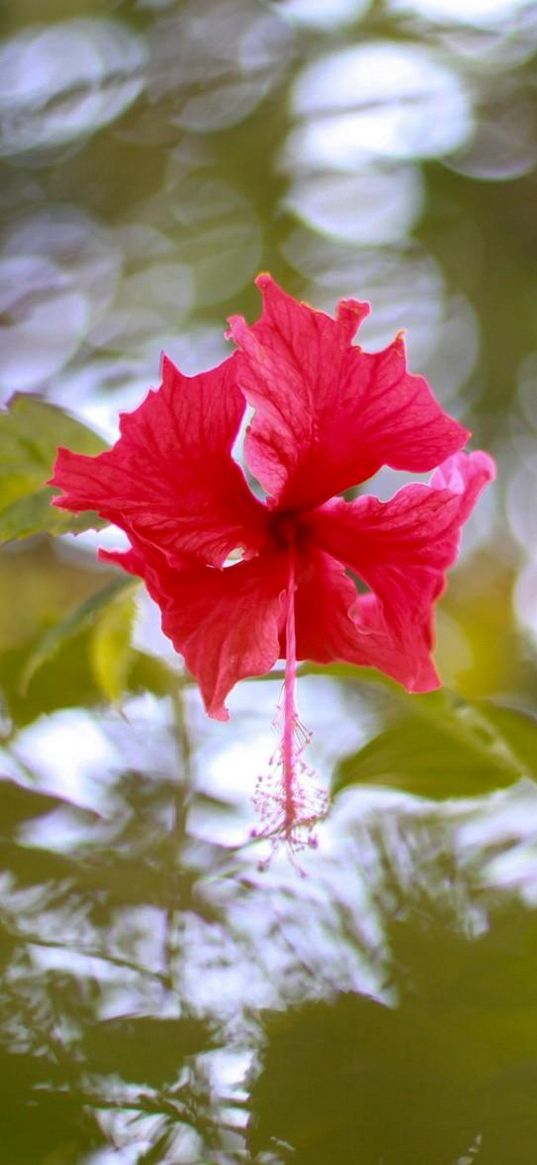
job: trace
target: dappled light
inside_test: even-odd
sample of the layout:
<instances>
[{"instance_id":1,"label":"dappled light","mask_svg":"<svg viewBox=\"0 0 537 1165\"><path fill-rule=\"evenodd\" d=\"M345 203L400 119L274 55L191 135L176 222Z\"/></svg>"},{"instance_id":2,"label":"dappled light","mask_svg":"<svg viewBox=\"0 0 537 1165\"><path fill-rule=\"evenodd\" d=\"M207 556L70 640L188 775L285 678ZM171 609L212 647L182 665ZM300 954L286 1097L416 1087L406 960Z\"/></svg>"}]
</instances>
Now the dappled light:
<instances>
[{"instance_id":1,"label":"dappled light","mask_svg":"<svg viewBox=\"0 0 537 1165\"><path fill-rule=\"evenodd\" d=\"M328 56L306 67L295 83L292 99L293 112L301 120L286 149L300 161L346 169L373 158L396 158L442 156L464 143L472 128L470 104L456 72L447 69L421 46L397 45L381 41L354 47Z\"/></svg>"},{"instance_id":2,"label":"dappled light","mask_svg":"<svg viewBox=\"0 0 537 1165\"><path fill-rule=\"evenodd\" d=\"M38 164L48 164L50 152L73 143L75 148L81 148L85 137L118 118L134 101L144 86L144 69L147 53L143 39L139 38L123 23L97 19L77 19L46 26L24 29L15 37L6 40L0 48L0 123L2 127L1 152L9 156L22 153Z\"/></svg>"}]
</instances>

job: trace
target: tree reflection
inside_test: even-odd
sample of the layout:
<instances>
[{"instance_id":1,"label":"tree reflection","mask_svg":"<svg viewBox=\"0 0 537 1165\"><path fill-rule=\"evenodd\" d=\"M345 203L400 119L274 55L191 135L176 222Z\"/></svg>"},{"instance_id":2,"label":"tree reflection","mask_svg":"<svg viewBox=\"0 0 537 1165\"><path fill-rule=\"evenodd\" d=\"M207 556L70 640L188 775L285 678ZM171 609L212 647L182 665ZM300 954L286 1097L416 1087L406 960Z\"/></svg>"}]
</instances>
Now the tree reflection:
<instances>
[{"instance_id":1,"label":"tree reflection","mask_svg":"<svg viewBox=\"0 0 537 1165\"><path fill-rule=\"evenodd\" d=\"M537 918L523 900L491 886L484 859L513 849L514 839L461 849L459 824L420 803L364 814L357 793L351 799L359 814L338 854L317 852L318 868L302 883L289 865L278 861L265 875L253 876L252 854L199 841L188 825L197 796L183 751L183 781L154 770L122 771L107 789L107 815L92 813L8 780L0 782L3 874L0 1023L6 1161L91 1161L98 1146L144 1161L322 1161L430 1163L532 1161L537 1125L534 1091L537 1066ZM46 844L62 821L62 845Z\"/></svg>"}]
</instances>

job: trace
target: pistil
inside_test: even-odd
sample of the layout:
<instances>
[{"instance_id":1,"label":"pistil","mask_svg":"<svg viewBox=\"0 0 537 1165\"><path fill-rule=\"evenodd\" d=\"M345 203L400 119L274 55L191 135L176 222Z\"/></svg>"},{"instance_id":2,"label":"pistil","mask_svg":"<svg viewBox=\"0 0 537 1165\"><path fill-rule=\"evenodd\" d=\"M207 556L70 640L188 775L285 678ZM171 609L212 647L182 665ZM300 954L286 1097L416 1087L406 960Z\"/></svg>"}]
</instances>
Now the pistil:
<instances>
[{"instance_id":1,"label":"pistil","mask_svg":"<svg viewBox=\"0 0 537 1165\"><path fill-rule=\"evenodd\" d=\"M287 586L285 596L285 666L283 692L278 707L278 715L274 725L280 730L280 744L270 762L270 774L258 778L254 802L262 823L262 829L252 831L254 837L270 839L273 850L281 840L286 842L293 861L299 872L303 873L293 857L297 850L316 845L315 825L327 812L327 795L319 785L316 775L303 760L303 753L312 736L300 721L296 701L297 676L296 609L295 602L297 586L296 573L296 547L294 539L289 538L286 547L288 566ZM270 858L260 863L260 868L265 868Z\"/></svg>"}]
</instances>

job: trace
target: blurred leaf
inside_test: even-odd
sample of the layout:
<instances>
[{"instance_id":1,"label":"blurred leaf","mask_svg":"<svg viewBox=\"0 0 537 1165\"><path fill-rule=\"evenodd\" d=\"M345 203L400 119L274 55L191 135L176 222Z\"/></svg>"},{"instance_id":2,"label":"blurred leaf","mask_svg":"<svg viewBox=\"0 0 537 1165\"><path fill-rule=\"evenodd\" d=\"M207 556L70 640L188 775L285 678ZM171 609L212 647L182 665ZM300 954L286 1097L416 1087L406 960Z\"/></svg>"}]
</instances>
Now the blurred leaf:
<instances>
[{"instance_id":1,"label":"blurred leaf","mask_svg":"<svg viewBox=\"0 0 537 1165\"><path fill-rule=\"evenodd\" d=\"M498 692L525 688L521 664L519 632L513 619L513 589L516 583L517 571L513 562L504 560L494 545L488 552L483 551L474 555L454 572L448 591L441 605L438 632L438 641L435 657L440 674L448 686L453 687L465 698L472 701L489 698Z\"/></svg>"},{"instance_id":2,"label":"blurred leaf","mask_svg":"<svg viewBox=\"0 0 537 1165\"><path fill-rule=\"evenodd\" d=\"M302 1165L323 1165L327 1160L350 1165L377 1165L381 1160L398 1165L452 1165L482 1140L482 1148L474 1160L501 1165L510 1160L532 1165L537 1139L537 994L535 990L536 936L535 912L522 907L508 920L491 918L490 931L476 938L446 928L440 917L432 920L420 911L388 926L391 961L390 982L399 1002L391 1008L358 993L343 993L328 1001L314 1001L261 1015L264 1040L261 1069L251 1089L250 1147L259 1154L277 1145L282 1160ZM496 988L483 998L483 981L493 955L497 965ZM524 956L525 991L517 996Z\"/></svg>"},{"instance_id":3,"label":"blurred leaf","mask_svg":"<svg viewBox=\"0 0 537 1165\"><path fill-rule=\"evenodd\" d=\"M522 764L527 774L537 779L537 717L517 709L492 703L480 706L486 718L497 731L499 736L505 741Z\"/></svg>"},{"instance_id":4,"label":"blurred leaf","mask_svg":"<svg viewBox=\"0 0 537 1165\"><path fill-rule=\"evenodd\" d=\"M90 629L62 644L54 656L35 673L23 694L22 682L28 660L28 648L19 648L0 654L0 684L3 699L4 715L10 718L18 728L30 724L44 714L64 708L77 707L91 708L103 702L102 692L97 687L88 662ZM29 650L34 651L31 643Z\"/></svg>"},{"instance_id":5,"label":"blurred leaf","mask_svg":"<svg viewBox=\"0 0 537 1165\"><path fill-rule=\"evenodd\" d=\"M95 513L87 511L82 514L72 514L51 505L52 499L58 492L50 487L44 487L37 492L28 495L5 507L0 513L0 540L5 542L15 539L28 537L40 533L60 534L69 532L78 533L88 529L97 529L107 524Z\"/></svg>"},{"instance_id":6,"label":"blurred leaf","mask_svg":"<svg viewBox=\"0 0 537 1165\"><path fill-rule=\"evenodd\" d=\"M131 655L131 639L136 610L136 603L132 590L132 580L127 579L127 584L131 581L131 593L123 597L124 586L113 601L106 604L96 620L90 646L90 662L97 682L104 696L112 702L120 700L127 686Z\"/></svg>"},{"instance_id":7,"label":"blurred leaf","mask_svg":"<svg viewBox=\"0 0 537 1165\"><path fill-rule=\"evenodd\" d=\"M398 1165L415 1165L416 1161L434 1165L449 1165L468 1148L479 1129L468 1094L469 1074L465 1069L463 1048L449 1050L445 1043L449 1029L413 1007L399 1012L366 997L349 993L329 1002L314 1002L291 1008L284 1014L267 1014L263 1024L266 1042L262 1071L252 1089L252 1116L249 1142L254 1153L266 1151L275 1140L289 1147L281 1159L301 1165L323 1165L330 1160L342 1165L376 1165L383 1160Z\"/></svg>"},{"instance_id":8,"label":"blurred leaf","mask_svg":"<svg viewBox=\"0 0 537 1165\"><path fill-rule=\"evenodd\" d=\"M169 1120L161 1123L165 1131L156 1138L150 1148L139 1156L137 1165L160 1165L170 1159L169 1152L173 1146L173 1142L177 1132L177 1127L173 1123L171 1126Z\"/></svg>"},{"instance_id":9,"label":"blurred leaf","mask_svg":"<svg viewBox=\"0 0 537 1165\"><path fill-rule=\"evenodd\" d=\"M10 833L25 822L45 815L59 808L74 808L71 803L55 795L46 794L34 789L25 787L8 778L0 778L0 834Z\"/></svg>"},{"instance_id":10,"label":"blurred leaf","mask_svg":"<svg viewBox=\"0 0 537 1165\"><path fill-rule=\"evenodd\" d=\"M133 586L132 579L127 577L113 578L105 587L92 594L53 626L49 628L35 646L26 663L21 678L21 691L26 692L30 681L42 665L50 660L64 644L85 629L94 625L99 617L118 597ZM106 695L106 626L110 637L110 627L105 625L105 642L101 652L97 651L97 662L94 662L94 672L98 681L105 680L100 685ZM132 624L133 610L130 617Z\"/></svg>"},{"instance_id":11,"label":"blurred leaf","mask_svg":"<svg viewBox=\"0 0 537 1165\"><path fill-rule=\"evenodd\" d=\"M434 693L423 697L414 697L404 703L405 712L394 724L390 724L356 753L341 762L335 776L334 788L336 793L350 785L362 783L386 785L429 798L440 799L459 796L477 796L514 783L524 775L537 776L537 722L519 711L488 705L475 705L451 698L445 693Z\"/></svg>"},{"instance_id":12,"label":"blurred leaf","mask_svg":"<svg viewBox=\"0 0 537 1165\"><path fill-rule=\"evenodd\" d=\"M126 1080L143 1083L157 1087L173 1082L179 1074L184 1058L208 1050L212 1045L208 1027L203 1021L187 1016L183 1018L157 1018L149 1015L121 1017L103 1021L95 1024L85 1035L84 1046L90 1070L106 1074L117 1073Z\"/></svg>"},{"instance_id":13,"label":"blurred leaf","mask_svg":"<svg viewBox=\"0 0 537 1165\"><path fill-rule=\"evenodd\" d=\"M147 691L158 697L163 697L174 693L179 686L188 685L192 682L188 675L175 671L157 657L141 651L132 651L128 681L128 690L133 693Z\"/></svg>"},{"instance_id":14,"label":"blurred leaf","mask_svg":"<svg viewBox=\"0 0 537 1165\"><path fill-rule=\"evenodd\" d=\"M12 399L7 410L0 413L0 542L44 532L58 533L105 525L95 514L73 515L51 506L50 502L56 491L44 485L51 474L58 447L64 445L75 451L90 454L97 454L107 448L106 443L94 432L59 408L31 395L16 394Z\"/></svg>"},{"instance_id":15,"label":"blurred leaf","mask_svg":"<svg viewBox=\"0 0 537 1165\"><path fill-rule=\"evenodd\" d=\"M85 897L89 897L92 917L102 923L110 921L118 907L151 905L168 908L171 902L178 908L183 906L181 883L185 883L189 893L196 876L187 872L178 871L174 879L170 878L166 852L148 857L144 854L120 854L115 847L108 851L104 851L80 864L76 872L76 889Z\"/></svg>"},{"instance_id":16,"label":"blurred leaf","mask_svg":"<svg viewBox=\"0 0 537 1165\"><path fill-rule=\"evenodd\" d=\"M71 857L37 846L23 845L13 841L0 841L0 859L3 870L9 870L20 886L41 886L48 883L74 882L77 878L78 870L77 862Z\"/></svg>"},{"instance_id":17,"label":"blurred leaf","mask_svg":"<svg viewBox=\"0 0 537 1165\"><path fill-rule=\"evenodd\" d=\"M116 843L109 849L102 847L80 853L59 853L41 846L0 839L0 859L2 870L10 872L17 887L47 887L47 900L69 904L73 907L82 899L87 905L88 916L99 926L111 925L119 909L130 907L156 906L166 909L193 909L193 889L199 877L197 870L177 868L174 875L170 875L168 847L163 843L160 851L150 855L118 852Z\"/></svg>"},{"instance_id":18,"label":"blurred leaf","mask_svg":"<svg viewBox=\"0 0 537 1165\"><path fill-rule=\"evenodd\" d=\"M225 800L224 798L201 791L195 791L195 803L196 809L209 813L213 817L222 815L227 816L231 815L235 816L237 811L236 803L231 800Z\"/></svg>"},{"instance_id":19,"label":"blurred leaf","mask_svg":"<svg viewBox=\"0 0 537 1165\"><path fill-rule=\"evenodd\" d=\"M89 627L61 644L55 654L36 671L23 694L21 690L22 679L27 667L28 649L20 648L0 655L0 687L2 691L5 712L18 727L24 727L42 715L64 708L82 707L90 709L108 702L97 682L90 662L93 628ZM138 651L131 651L124 695L147 692L162 697L171 694L181 682L181 676L171 670L160 660Z\"/></svg>"},{"instance_id":20,"label":"blurred leaf","mask_svg":"<svg viewBox=\"0 0 537 1165\"><path fill-rule=\"evenodd\" d=\"M2 1083L0 1094L0 1121L2 1129L1 1161L7 1165L74 1165L106 1142L95 1116L80 1102L76 1089L77 1073L75 1065L63 1053L61 1070L44 1054L20 1053L3 1047L0 1051L0 1076Z\"/></svg>"},{"instance_id":21,"label":"blurred leaf","mask_svg":"<svg viewBox=\"0 0 537 1165\"><path fill-rule=\"evenodd\" d=\"M121 577L116 570L96 567L94 554L72 544L67 548L60 541L45 537L15 542L0 547L0 653L25 645L40 638L54 625L62 620L82 602L105 585Z\"/></svg>"},{"instance_id":22,"label":"blurred leaf","mask_svg":"<svg viewBox=\"0 0 537 1165\"><path fill-rule=\"evenodd\" d=\"M125 646L130 600L129 593L137 584L127 576L111 570L94 571L93 556L74 548L65 558L52 541L45 539L39 542L13 544L0 550L0 687L5 713L18 726L29 724L41 714L68 707L92 707L117 698L118 685L123 682L122 692L129 693L148 691L158 696L171 694L183 680L181 674L173 671L161 660ZM102 641L97 650L99 660L96 672L93 640L101 618L105 619ZM107 623L107 611L110 604L115 618L118 610L122 633L116 640L113 620ZM111 668L110 677L105 675L107 665Z\"/></svg>"}]
</instances>

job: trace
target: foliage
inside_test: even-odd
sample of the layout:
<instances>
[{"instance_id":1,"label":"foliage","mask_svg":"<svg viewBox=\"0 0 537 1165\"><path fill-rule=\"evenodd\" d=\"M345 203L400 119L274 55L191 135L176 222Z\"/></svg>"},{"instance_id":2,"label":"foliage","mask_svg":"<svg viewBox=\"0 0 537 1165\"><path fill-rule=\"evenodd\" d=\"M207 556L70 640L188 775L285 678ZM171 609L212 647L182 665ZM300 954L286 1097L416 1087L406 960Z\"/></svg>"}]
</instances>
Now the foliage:
<instances>
[{"instance_id":1,"label":"foliage","mask_svg":"<svg viewBox=\"0 0 537 1165\"><path fill-rule=\"evenodd\" d=\"M526 775L537 779L537 719L515 708L498 706L490 702L470 703L445 691L407 700L401 695L393 700L393 714L379 733L375 735L356 753L341 762L333 780L335 793L353 784L385 785L436 799L465 796L474 797L509 785Z\"/></svg>"},{"instance_id":2,"label":"foliage","mask_svg":"<svg viewBox=\"0 0 537 1165\"><path fill-rule=\"evenodd\" d=\"M57 534L70 531L75 532L102 525L97 515L88 512L82 516L65 515L50 505L56 491L45 484L50 477L58 446L64 444L83 452L97 454L106 448L106 443L82 423L39 397L19 394L13 397L7 410L0 414L0 542L46 532Z\"/></svg>"},{"instance_id":3,"label":"foliage","mask_svg":"<svg viewBox=\"0 0 537 1165\"><path fill-rule=\"evenodd\" d=\"M472 937L446 929L440 918L420 916L409 908L407 915L389 921L387 930L397 1006L389 1006L360 993L343 993L330 1000L311 1001L263 1016L262 1070L252 1086L250 1143L255 1153L281 1143L281 1160L314 1165L333 1158L344 1165L375 1165L384 1159L402 1165L424 1160L431 1165L452 1165L465 1154L487 1165L501 1165L510 1158L530 1165L537 1135L536 1083L537 997L534 972L537 955L537 927L533 911L518 910L509 918L492 916L488 932ZM482 979L493 958L494 986Z\"/></svg>"},{"instance_id":4,"label":"foliage","mask_svg":"<svg viewBox=\"0 0 537 1165\"><path fill-rule=\"evenodd\" d=\"M0 682L4 715L14 727L29 724L45 713L67 707L93 707L113 701L119 703L126 693L147 691L161 696L173 691L180 681L159 658L134 649L130 643L135 612L132 583L107 570L95 572L92 557L79 552L65 562L61 551L45 540L17 547L16 552L6 551L0 558L0 590L3 612L0 616Z\"/></svg>"}]
</instances>

